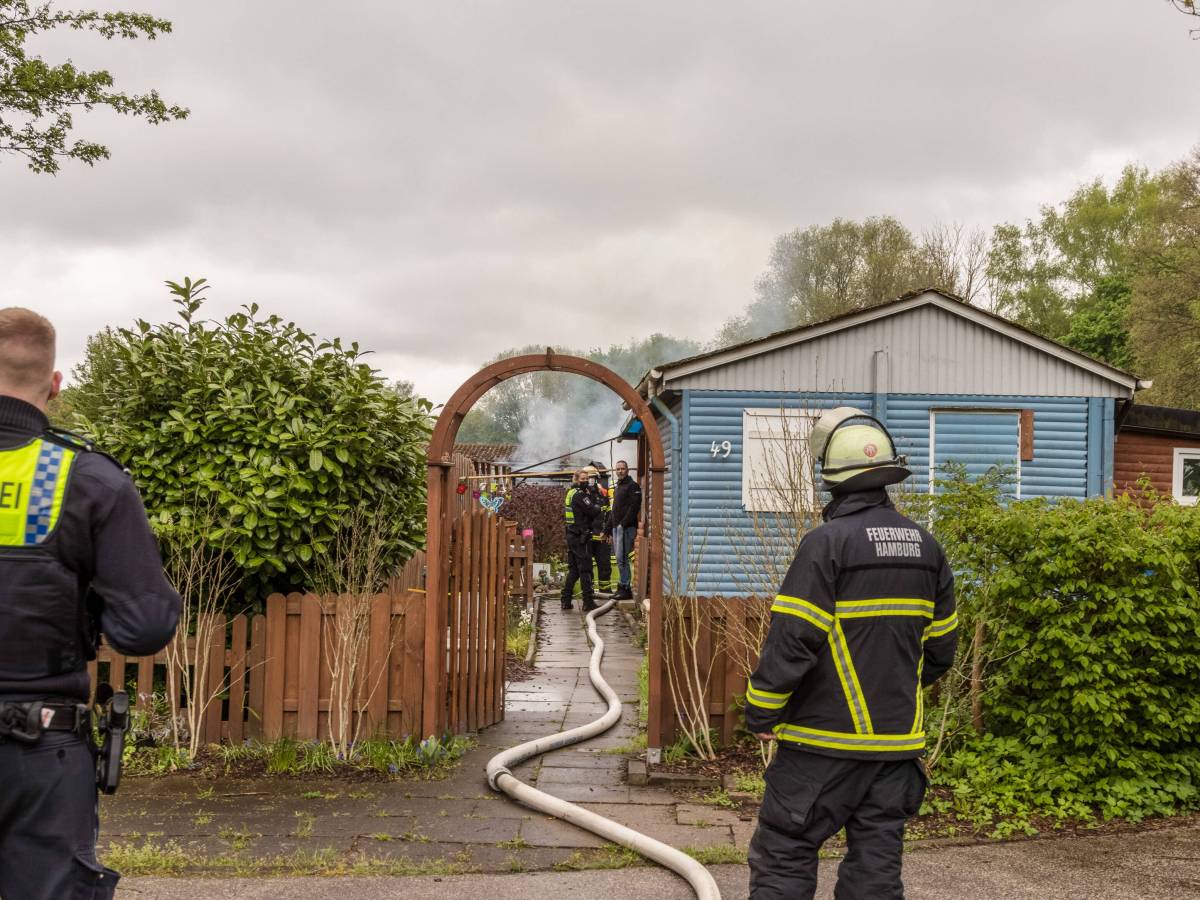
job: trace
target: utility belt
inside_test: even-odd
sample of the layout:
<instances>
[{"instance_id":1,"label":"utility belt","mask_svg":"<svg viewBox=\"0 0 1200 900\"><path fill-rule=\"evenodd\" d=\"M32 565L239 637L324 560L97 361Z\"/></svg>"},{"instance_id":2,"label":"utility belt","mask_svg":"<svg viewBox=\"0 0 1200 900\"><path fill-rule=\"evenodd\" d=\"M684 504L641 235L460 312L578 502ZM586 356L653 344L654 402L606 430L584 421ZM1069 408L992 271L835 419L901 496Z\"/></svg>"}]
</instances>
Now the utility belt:
<instances>
[{"instance_id":1,"label":"utility belt","mask_svg":"<svg viewBox=\"0 0 1200 900\"><path fill-rule=\"evenodd\" d=\"M83 704L69 704L38 701L20 702L0 701L0 739L29 744L37 743L45 731L57 731L74 733L83 738L90 737L91 717L89 708Z\"/></svg>"},{"instance_id":2,"label":"utility belt","mask_svg":"<svg viewBox=\"0 0 1200 900\"><path fill-rule=\"evenodd\" d=\"M92 728L92 712L88 705L41 701L16 702L0 700L0 744L9 741L33 745L39 742L46 731L74 733L94 751ZM97 704L102 708L98 726L103 741L96 760L97 787L104 793L113 795L119 785L125 733L128 727L129 700L126 692L114 692L107 683L97 689Z\"/></svg>"}]
</instances>

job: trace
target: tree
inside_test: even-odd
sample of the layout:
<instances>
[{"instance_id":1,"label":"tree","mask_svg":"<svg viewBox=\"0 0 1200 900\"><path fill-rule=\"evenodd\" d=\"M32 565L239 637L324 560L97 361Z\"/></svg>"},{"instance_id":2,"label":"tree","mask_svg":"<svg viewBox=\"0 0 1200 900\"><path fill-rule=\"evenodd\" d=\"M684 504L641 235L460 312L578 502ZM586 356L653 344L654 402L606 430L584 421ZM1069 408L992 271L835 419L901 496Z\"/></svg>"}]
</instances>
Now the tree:
<instances>
[{"instance_id":1,"label":"tree","mask_svg":"<svg viewBox=\"0 0 1200 900\"><path fill-rule=\"evenodd\" d=\"M1139 397L1149 402L1200 410L1200 147L1188 158L1163 173L1164 199L1157 211L1156 228L1147 230L1138 246L1138 271L1133 283L1130 318L1130 344L1142 374L1154 379L1154 387Z\"/></svg>"},{"instance_id":2,"label":"tree","mask_svg":"<svg viewBox=\"0 0 1200 900\"><path fill-rule=\"evenodd\" d=\"M1065 336L1077 307L1095 290L1101 278L1111 277L1129 279L1135 259L1134 249L1145 229L1154 227L1162 181L1142 166L1127 166L1110 190L1100 178L1080 187L1062 205L1042 207L1038 220L1028 220L1023 226L1007 223L995 227L987 269L995 310L1038 332L1055 339Z\"/></svg>"},{"instance_id":3,"label":"tree","mask_svg":"<svg viewBox=\"0 0 1200 900\"><path fill-rule=\"evenodd\" d=\"M1167 0L1176 10L1186 15L1200 18L1200 9L1197 9L1195 0ZM1200 28L1191 30L1192 37L1196 39L1200 39Z\"/></svg>"},{"instance_id":4,"label":"tree","mask_svg":"<svg viewBox=\"0 0 1200 900\"><path fill-rule=\"evenodd\" d=\"M83 139L71 140L75 111L103 106L122 114L143 118L151 124L186 118L189 110L165 103L154 89L141 95L113 91L114 79L107 70L83 71L69 61L53 64L27 52L26 43L30 37L60 29L94 32L107 39L153 39L172 30L170 21L139 13L56 10L52 1L0 0L0 151L23 155L34 172L56 174L62 159L75 159L90 165L110 156L107 146Z\"/></svg>"},{"instance_id":5,"label":"tree","mask_svg":"<svg viewBox=\"0 0 1200 900\"><path fill-rule=\"evenodd\" d=\"M199 319L206 282L187 279L181 284L168 282L177 310L177 321L104 332L89 343L86 360L74 371L73 423L129 468L142 493L153 525L167 535L211 508L216 526L207 530L206 541L226 549L236 562L240 579L250 599L262 599L270 592L309 588L351 516L385 527L379 559L385 569L396 570L423 542L425 526L425 451L431 426L429 402L404 397L364 362L357 344L343 345L339 339L321 340L275 315L262 317L254 304L215 323Z\"/></svg>"},{"instance_id":6,"label":"tree","mask_svg":"<svg viewBox=\"0 0 1200 900\"><path fill-rule=\"evenodd\" d=\"M919 239L898 220L884 215L859 222L838 218L828 225L797 229L779 237L773 246L767 270L756 283L757 296L744 313L726 323L716 337L718 347L759 337L771 332L818 321L879 304L918 288L935 287L973 300L981 291L986 236L955 226L936 226Z\"/></svg>"},{"instance_id":7,"label":"tree","mask_svg":"<svg viewBox=\"0 0 1200 900\"><path fill-rule=\"evenodd\" d=\"M1063 342L1080 352L1120 368L1131 369L1134 365L1127 320L1130 312L1132 292L1127 279L1111 276L1100 279L1093 293L1082 301L1073 317Z\"/></svg>"}]
</instances>

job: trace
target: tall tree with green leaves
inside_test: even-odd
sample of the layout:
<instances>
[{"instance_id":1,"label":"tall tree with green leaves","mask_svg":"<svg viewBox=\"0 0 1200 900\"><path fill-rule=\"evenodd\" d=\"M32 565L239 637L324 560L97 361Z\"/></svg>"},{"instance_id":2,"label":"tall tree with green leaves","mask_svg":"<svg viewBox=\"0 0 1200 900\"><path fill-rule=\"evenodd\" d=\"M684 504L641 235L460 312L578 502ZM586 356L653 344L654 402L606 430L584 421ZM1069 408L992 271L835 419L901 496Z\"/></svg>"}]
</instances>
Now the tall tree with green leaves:
<instances>
[{"instance_id":1,"label":"tall tree with green leaves","mask_svg":"<svg viewBox=\"0 0 1200 900\"><path fill-rule=\"evenodd\" d=\"M938 226L919 237L892 216L881 216L858 221L837 218L831 224L798 229L780 236L773 246L767 269L756 284L756 297L742 314L726 322L714 342L720 346L760 337L771 332L818 321L876 305L916 289L935 287L971 300L980 293L986 252L986 236L955 226Z\"/></svg>"},{"instance_id":2,"label":"tall tree with green leaves","mask_svg":"<svg viewBox=\"0 0 1200 900\"><path fill-rule=\"evenodd\" d=\"M106 70L81 71L70 60L52 63L29 51L30 38L57 30L91 31L106 39L154 39L173 30L170 21L140 13L57 9L53 1L0 0L0 152L22 156L34 172L56 174L63 159L75 159L90 166L110 156L109 148L94 141L72 138L75 112L104 106L120 114L143 118L151 124L186 118L188 109L167 104L154 89L141 95L114 90L114 77Z\"/></svg>"},{"instance_id":3,"label":"tall tree with green leaves","mask_svg":"<svg viewBox=\"0 0 1200 900\"><path fill-rule=\"evenodd\" d=\"M1200 146L1188 158L1163 172L1164 199L1158 210L1157 227L1146 232L1138 246L1138 270L1133 282L1130 316L1130 344L1141 375L1153 378L1155 387L1138 397L1145 402L1200 410Z\"/></svg>"},{"instance_id":4,"label":"tall tree with green leaves","mask_svg":"<svg viewBox=\"0 0 1200 900\"><path fill-rule=\"evenodd\" d=\"M1135 258L1134 250L1146 229L1155 227L1161 194L1161 179L1141 166L1127 166L1110 189L1100 177L1078 188L1063 204L1042 206L1039 217L1022 225L1007 223L994 228L987 270L996 311L1047 337L1061 339L1068 333L1074 313L1096 289L1102 278L1130 279Z\"/></svg>"}]
</instances>

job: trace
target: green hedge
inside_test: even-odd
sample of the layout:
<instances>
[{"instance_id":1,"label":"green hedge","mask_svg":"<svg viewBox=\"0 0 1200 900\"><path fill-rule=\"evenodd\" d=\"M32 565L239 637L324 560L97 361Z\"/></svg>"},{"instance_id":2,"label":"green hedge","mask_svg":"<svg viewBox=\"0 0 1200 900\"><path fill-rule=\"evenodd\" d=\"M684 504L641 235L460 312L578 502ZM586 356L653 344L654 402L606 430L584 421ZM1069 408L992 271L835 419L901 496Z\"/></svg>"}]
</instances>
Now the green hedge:
<instances>
[{"instance_id":1,"label":"green hedge","mask_svg":"<svg viewBox=\"0 0 1200 900\"><path fill-rule=\"evenodd\" d=\"M933 524L958 573L960 612L960 664L930 704L933 739L945 728L946 755L936 769L937 778L954 788L956 801L973 815L1083 817L1094 814L1132 818L1200 809L1200 510L1163 502L1144 506L1127 499L1001 502L996 479L971 486L960 480L954 491L934 501ZM970 669L976 658L982 665L982 736L972 727ZM984 623L983 643L972 647L979 622Z\"/></svg>"}]
</instances>

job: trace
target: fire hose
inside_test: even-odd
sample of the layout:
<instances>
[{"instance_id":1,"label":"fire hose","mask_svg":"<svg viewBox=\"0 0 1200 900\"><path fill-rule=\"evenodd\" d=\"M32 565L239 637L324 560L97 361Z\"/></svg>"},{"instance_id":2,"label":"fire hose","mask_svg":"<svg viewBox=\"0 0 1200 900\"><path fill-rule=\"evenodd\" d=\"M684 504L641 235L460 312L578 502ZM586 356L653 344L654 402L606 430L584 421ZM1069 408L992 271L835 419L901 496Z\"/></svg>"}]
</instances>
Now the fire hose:
<instances>
[{"instance_id":1,"label":"fire hose","mask_svg":"<svg viewBox=\"0 0 1200 900\"><path fill-rule=\"evenodd\" d=\"M587 632L592 648L589 664L589 676L593 686L608 704L608 710L599 718L582 726L529 741L499 753L488 762L486 769L488 781L492 788L533 809L566 821L631 850L675 872L688 881L699 900L720 900L720 892L710 873L699 862L677 849L575 804L560 799L524 783L511 774L510 768L536 756L581 742L604 733L620 720L622 709L621 700L600 673L604 644L596 629L595 618L612 610L616 602L610 600L586 616Z\"/></svg>"}]
</instances>

